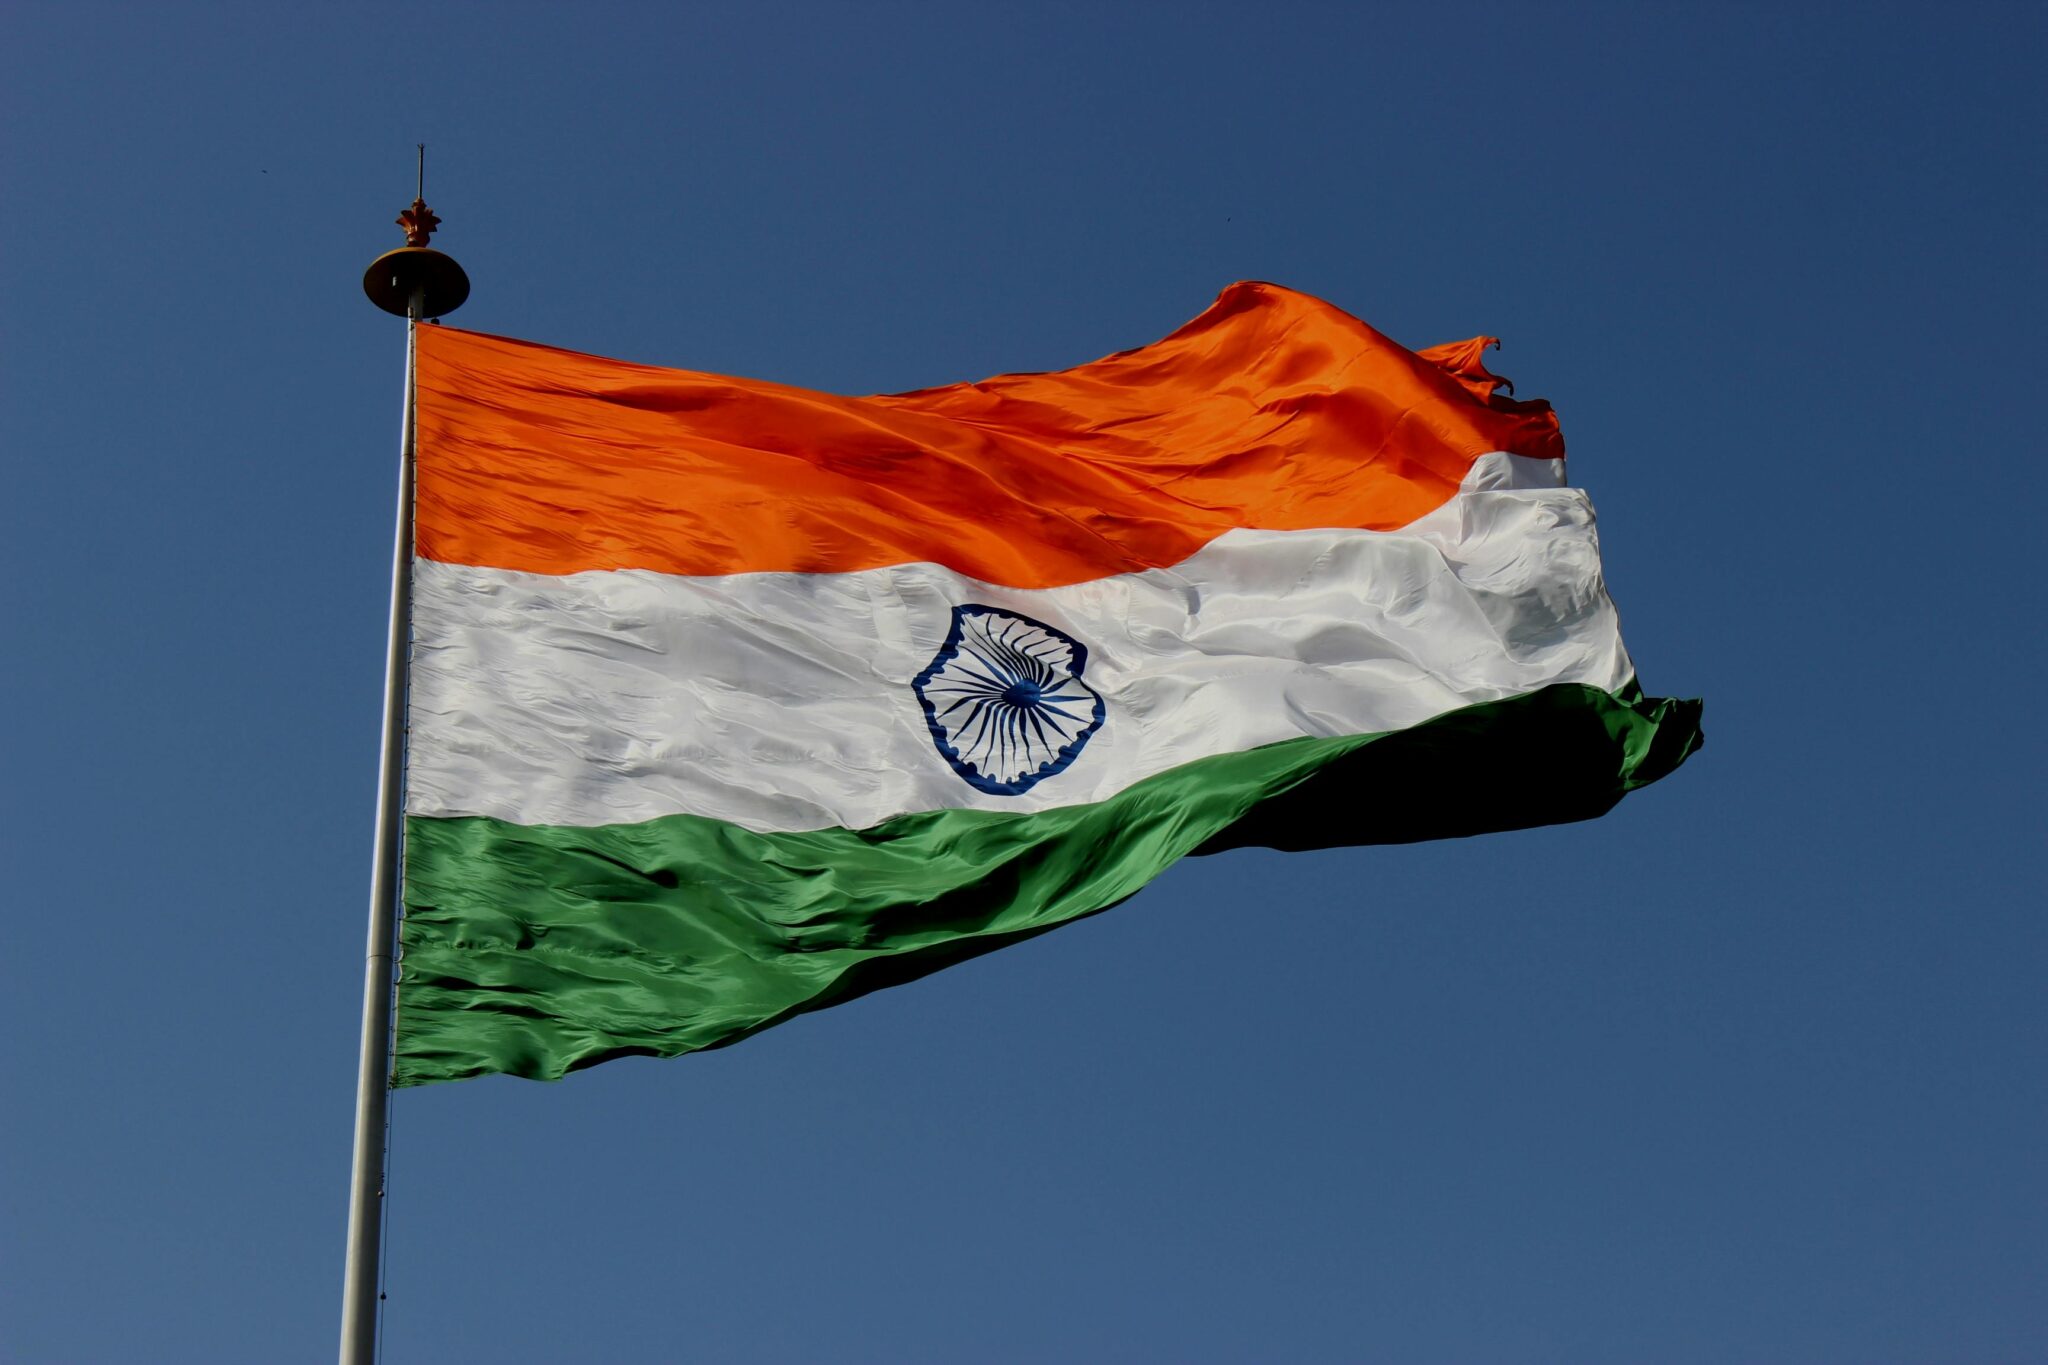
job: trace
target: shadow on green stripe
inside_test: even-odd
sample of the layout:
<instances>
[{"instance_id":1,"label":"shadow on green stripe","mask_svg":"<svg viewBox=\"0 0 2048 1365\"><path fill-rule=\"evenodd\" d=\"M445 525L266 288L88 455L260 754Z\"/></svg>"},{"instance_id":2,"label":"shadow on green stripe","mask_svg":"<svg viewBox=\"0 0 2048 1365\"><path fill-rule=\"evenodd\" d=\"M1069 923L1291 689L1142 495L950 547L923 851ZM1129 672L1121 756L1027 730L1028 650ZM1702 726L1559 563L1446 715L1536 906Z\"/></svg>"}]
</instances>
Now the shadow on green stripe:
<instances>
[{"instance_id":1,"label":"shadow on green stripe","mask_svg":"<svg viewBox=\"0 0 2048 1365\"><path fill-rule=\"evenodd\" d=\"M497 1072L546 1079L623 1055L670 1056L729 1044L790 1017L906 981L1115 905L1183 856L1253 845L1296 850L1452 837L1590 818L1675 768L1700 745L1700 704L1560 684L1529 695L1471 707L1389 735L1297 740L1198 761L1145 780L1100 803L1028 814L953 809L902 816L870 829L761 834L695 815L605 827L521 826L483 818L409 819L396 1083L403 1086Z\"/></svg>"}]
</instances>

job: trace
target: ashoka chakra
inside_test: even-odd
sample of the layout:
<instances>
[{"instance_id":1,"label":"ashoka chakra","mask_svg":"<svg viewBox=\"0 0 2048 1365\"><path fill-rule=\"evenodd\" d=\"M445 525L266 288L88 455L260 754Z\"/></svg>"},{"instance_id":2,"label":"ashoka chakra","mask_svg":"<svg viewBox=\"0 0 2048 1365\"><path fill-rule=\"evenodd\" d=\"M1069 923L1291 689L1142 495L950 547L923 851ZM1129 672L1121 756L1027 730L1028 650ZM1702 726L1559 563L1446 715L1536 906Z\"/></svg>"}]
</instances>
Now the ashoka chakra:
<instances>
[{"instance_id":1,"label":"ashoka chakra","mask_svg":"<svg viewBox=\"0 0 2048 1365\"><path fill-rule=\"evenodd\" d=\"M1088 656L1085 646L1059 630L1019 614L973 603L955 607L947 641L913 685L939 753L960 777L979 790L996 795L1018 795L1068 767L1103 723L1106 709L1103 698L1080 679Z\"/></svg>"}]
</instances>

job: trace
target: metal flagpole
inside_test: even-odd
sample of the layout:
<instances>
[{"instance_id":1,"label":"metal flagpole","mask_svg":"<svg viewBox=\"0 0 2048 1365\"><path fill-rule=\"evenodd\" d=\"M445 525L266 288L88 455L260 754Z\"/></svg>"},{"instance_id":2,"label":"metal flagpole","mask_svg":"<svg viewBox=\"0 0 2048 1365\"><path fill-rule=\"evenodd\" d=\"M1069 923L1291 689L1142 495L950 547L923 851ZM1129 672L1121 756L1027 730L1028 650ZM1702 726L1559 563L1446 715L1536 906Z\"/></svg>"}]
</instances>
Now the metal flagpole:
<instances>
[{"instance_id":1,"label":"metal flagpole","mask_svg":"<svg viewBox=\"0 0 2048 1365\"><path fill-rule=\"evenodd\" d=\"M420 148L420 194L396 221L406 232L407 245L382 255L365 271L364 290L376 306L408 319L404 400L388 628L382 736L360 1047L340 1352L340 1365L375 1365L377 1340L382 1221L393 1014L395 937L403 819L403 770L406 740L416 428L417 330L424 319L454 311L469 295L468 279L457 262L426 245L439 221L423 201L424 146Z\"/></svg>"}]
</instances>

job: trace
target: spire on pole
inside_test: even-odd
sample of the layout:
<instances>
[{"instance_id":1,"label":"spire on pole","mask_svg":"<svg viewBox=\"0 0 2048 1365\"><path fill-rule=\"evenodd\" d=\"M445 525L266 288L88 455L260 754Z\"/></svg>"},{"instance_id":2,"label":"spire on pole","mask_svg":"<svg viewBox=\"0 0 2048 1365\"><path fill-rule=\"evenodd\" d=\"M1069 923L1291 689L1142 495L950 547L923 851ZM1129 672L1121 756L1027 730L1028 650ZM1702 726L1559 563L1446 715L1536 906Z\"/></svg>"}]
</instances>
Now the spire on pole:
<instances>
[{"instance_id":1,"label":"spire on pole","mask_svg":"<svg viewBox=\"0 0 2048 1365\"><path fill-rule=\"evenodd\" d=\"M452 258L428 245L433 232L441 226L441 220L424 201L424 144L418 144L418 186L415 201L398 215L395 223L404 229L406 245L379 256L366 271L363 282L366 295L378 308L399 316L409 316L416 293L421 300L421 317L439 317L455 311L467 299L470 287L465 271Z\"/></svg>"}]
</instances>

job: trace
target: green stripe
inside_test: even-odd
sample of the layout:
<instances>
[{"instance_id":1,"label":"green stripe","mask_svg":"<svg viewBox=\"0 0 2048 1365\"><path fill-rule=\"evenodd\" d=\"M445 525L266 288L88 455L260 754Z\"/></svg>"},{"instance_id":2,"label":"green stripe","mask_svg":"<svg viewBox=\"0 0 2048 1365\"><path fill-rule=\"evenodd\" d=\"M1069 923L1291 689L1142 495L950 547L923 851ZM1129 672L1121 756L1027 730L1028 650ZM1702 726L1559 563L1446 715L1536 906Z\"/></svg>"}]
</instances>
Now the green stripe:
<instances>
[{"instance_id":1,"label":"green stripe","mask_svg":"<svg viewBox=\"0 0 2048 1365\"><path fill-rule=\"evenodd\" d=\"M409 819L396 1083L405 1086L496 1072L545 1079L622 1055L672 1056L731 1043L792 1016L907 980L1115 905L1184 855L1246 845L1299 848L1415 841L1589 818L1676 767L1699 743L1699 704L1560 684L1529 695L1472 707L1390 735L1297 740L1198 761L1145 780L1102 802L1030 814L954 809L900 816L870 829L758 834L715 819L681 815L635 824L588 828L520 826L485 818Z\"/></svg>"}]
</instances>

